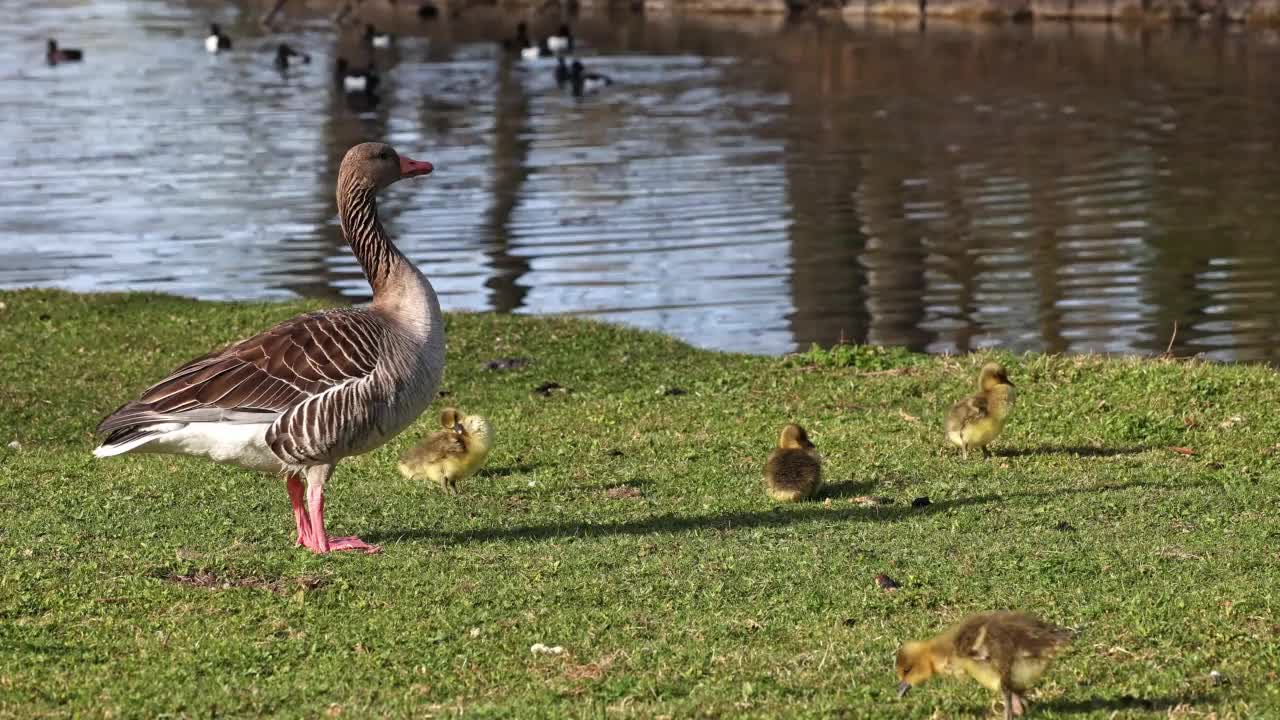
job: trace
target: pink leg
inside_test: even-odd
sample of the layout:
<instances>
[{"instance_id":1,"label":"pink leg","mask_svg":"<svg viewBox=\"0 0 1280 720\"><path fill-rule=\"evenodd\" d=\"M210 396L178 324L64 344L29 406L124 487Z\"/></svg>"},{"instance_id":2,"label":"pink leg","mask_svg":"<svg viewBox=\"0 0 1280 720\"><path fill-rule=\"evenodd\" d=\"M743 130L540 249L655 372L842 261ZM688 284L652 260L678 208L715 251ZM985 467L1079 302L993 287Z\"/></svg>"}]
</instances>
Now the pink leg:
<instances>
[{"instance_id":1,"label":"pink leg","mask_svg":"<svg viewBox=\"0 0 1280 720\"><path fill-rule=\"evenodd\" d=\"M300 474L289 474L286 480L287 489L294 515L298 534L296 542L297 546L310 547L312 543L311 536L311 528L304 502L304 488Z\"/></svg>"},{"instance_id":2,"label":"pink leg","mask_svg":"<svg viewBox=\"0 0 1280 720\"><path fill-rule=\"evenodd\" d=\"M1025 711L1025 706L1024 702L1018 693L1012 693L1010 696L1011 710L1013 715L1017 717L1022 717Z\"/></svg>"},{"instance_id":3,"label":"pink leg","mask_svg":"<svg viewBox=\"0 0 1280 720\"><path fill-rule=\"evenodd\" d=\"M360 550L368 554L380 552L382 547L368 544L353 536L332 538L328 537L324 523L324 504L323 485L332 472L332 466L316 466L308 469L307 508L310 523L312 543L306 546L314 552L322 554L332 551L349 550Z\"/></svg>"}]
</instances>

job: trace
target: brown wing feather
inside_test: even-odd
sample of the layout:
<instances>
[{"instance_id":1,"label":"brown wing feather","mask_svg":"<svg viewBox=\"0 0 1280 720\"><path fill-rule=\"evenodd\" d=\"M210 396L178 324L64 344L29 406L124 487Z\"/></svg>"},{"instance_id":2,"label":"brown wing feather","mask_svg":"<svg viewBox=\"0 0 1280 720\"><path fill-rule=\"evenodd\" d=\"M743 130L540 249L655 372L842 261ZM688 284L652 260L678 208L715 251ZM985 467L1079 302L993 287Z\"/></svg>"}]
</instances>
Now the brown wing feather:
<instances>
[{"instance_id":1,"label":"brown wing feather","mask_svg":"<svg viewBox=\"0 0 1280 720\"><path fill-rule=\"evenodd\" d=\"M765 475L769 483L778 488L802 490L808 492L821 484L821 463L811 451L792 448L790 449L775 449L768 458L765 467Z\"/></svg>"},{"instance_id":2,"label":"brown wing feather","mask_svg":"<svg viewBox=\"0 0 1280 720\"><path fill-rule=\"evenodd\" d=\"M384 330L377 318L366 312L344 309L313 313L293 318L253 337L188 362L103 420L97 432L109 434L106 442L135 430L141 425L162 422L269 422L302 402L346 382L367 377L375 368L380 335Z\"/></svg>"},{"instance_id":3,"label":"brown wing feather","mask_svg":"<svg viewBox=\"0 0 1280 720\"><path fill-rule=\"evenodd\" d=\"M989 407L987 398L983 395L974 395L957 402L949 411L946 420L946 428L948 432L960 430L966 426L981 419L989 414Z\"/></svg>"},{"instance_id":4,"label":"brown wing feather","mask_svg":"<svg viewBox=\"0 0 1280 720\"><path fill-rule=\"evenodd\" d=\"M998 665L1007 665L1017 657L1047 658L1053 656L1071 637L1071 632L1028 614L1017 612L1003 612L975 616L965 621L955 630L954 643L957 654L983 662L994 661Z\"/></svg>"},{"instance_id":5,"label":"brown wing feather","mask_svg":"<svg viewBox=\"0 0 1280 720\"><path fill-rule=\"evenodd\" d=\"M467 449L464 437L456 432L442 430L434 433L419 444L404 451L400 457L400 462L411 465L415 467L437 462L449 456L456 456L465 455Z\"/></svg>"}]
</instances>

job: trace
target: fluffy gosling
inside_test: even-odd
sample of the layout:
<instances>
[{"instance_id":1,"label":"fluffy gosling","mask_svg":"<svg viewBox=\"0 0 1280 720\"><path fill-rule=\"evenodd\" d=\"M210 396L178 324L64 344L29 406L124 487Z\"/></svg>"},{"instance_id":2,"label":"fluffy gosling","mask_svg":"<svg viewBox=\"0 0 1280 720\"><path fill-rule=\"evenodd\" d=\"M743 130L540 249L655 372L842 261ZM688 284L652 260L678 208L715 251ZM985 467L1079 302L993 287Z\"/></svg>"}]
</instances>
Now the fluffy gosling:
<instances>
[{"instance_id":1,"label":"fluffy gosling","mask_svg":"<svg viewBox=\"0 0 1280 720\"><path fill-rule=\"evenodd\" d=\"M987 363L982 367L979 379L979 392L954 404L946 415L945 426L947 440L961 449L963 456L967 459L969 448L980 448L986 458L990 456L987 445L999 436L1015 401L1015 391L1004 367L996 363Z\"/></svg>"},{"instance_id":2,"label":"fluffy gosling","mask_svg":"<svg viewBox=\"0 0 1280 720\"><path fill-rule=\"evenodd\" d=\"M456 408L446 408L440 418L443 429L431 434L420 443L402 453L398 465L399 472L407 479L425 478L439 485L441 489L451 494L458 494L457 483L473 474L483 465L492 446L493 434L490 426L484 418L478 415L463 416Z\"/></svg>"},{"instance_id":3,"label":"fluffy gosling","mask_svg":"<svg viewBox=\"0 0 1280 720\"><path fill-rule=\"evenodd\" d=\"M1005 720L1023 715L1026 705L1022 695L1035 684L1057 653L1071 638L1070 632L1025 613L1015 612L999 612L972 616L930 640L905 643L897 652L896 671L899 679L898 696L902 697L914 686L939 673L955 676L967 675L986 687L1003 695Z\"/></svg>"},{"instance_id":4,"label":"fluffy gosling","mask_svg":"<svg viewBox=\"0 0 1280 720\"><path fill-rule=\"evenodd\" d=\"M819 492L823 486L820 454L816 452L803 427L789 423L781 432L777 448L771 453L764 466L764 476L766 491L769 497L776 502L795 502L811 498Z\"/></svg>"}]
</instances>

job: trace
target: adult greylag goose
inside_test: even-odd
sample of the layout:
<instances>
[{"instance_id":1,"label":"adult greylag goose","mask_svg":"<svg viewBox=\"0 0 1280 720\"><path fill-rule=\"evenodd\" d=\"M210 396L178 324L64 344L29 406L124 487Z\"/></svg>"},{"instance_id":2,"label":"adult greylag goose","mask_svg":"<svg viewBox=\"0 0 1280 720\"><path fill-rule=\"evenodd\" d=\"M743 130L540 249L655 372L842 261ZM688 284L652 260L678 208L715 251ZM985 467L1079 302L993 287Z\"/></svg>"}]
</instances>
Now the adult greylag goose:
<instances>
[{"instance_id":1,"label":"adult greylag goose","mask_svg":"<svg viewBox=\"0 0 1280 720\"><path fill-rule=\"evenodd\" d=\"M373 289L373 301L368 307L331 309L298 316L253 337L188 362L107 417L97 429L107 436L94 453L98 458L134 452L192 455L253 470L284 474L297 528L297 543L319 554L335 550L381 550L354 537L329 538L324 525L324 487L340 459L374 450L412 423L433 399L445 367L445 330L437 297L426 277L394 246L377 217L375 194L399 180L431 173L433 165L399 156L388 144L364 143L350 149L340 164L336 203L343 232Z\"/></svg>"}]
</instances>

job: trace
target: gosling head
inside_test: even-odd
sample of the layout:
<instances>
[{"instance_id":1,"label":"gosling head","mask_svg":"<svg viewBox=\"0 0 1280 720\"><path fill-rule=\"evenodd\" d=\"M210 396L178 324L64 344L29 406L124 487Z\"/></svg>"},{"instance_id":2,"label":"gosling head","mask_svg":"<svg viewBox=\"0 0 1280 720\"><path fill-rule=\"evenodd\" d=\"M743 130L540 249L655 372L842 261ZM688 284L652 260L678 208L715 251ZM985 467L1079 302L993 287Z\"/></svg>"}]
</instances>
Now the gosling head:
<instances>
[{"instance_id":1,"label":"gosling head","mask_svg":"<svg viewBox=\"0 0 1280 720\"><path fill-rule=\"evenodd\" d=\"M1006 369L1002 365L992 362L984 365L981 370L979 384L981 390L985 392L994 388L999 385L1007 385L1013 388L1013 384L1009 379Z\"/></svg>"},{"instance_id":2,"label":"gosling head","mask_svg":"<svg viewBox=\"0 0 1280 720\"><path fill-rule=\"evenodd\" d=\"M462 433L464 429L462 414L456 408L447 408L441 412L440 420L441 426L456 433Z\"/></svg>"},{"instance_id":3,"label":"gosling head","mask_svg":"<svg viewBox=\"0 0 1280 720\"><path fill-rule=\"evenodd\" d=\"M492 438L492 432L491 427L485 419L479 415L468 415L461 419L459 432L465 433L469 437L476 443L482 447L488 447Z\"/></svg>"},{"instance_id":4,"label":"gosling head","mask_svg":"<svg viewBox=\"0 0 1280 720\"><path fill-rule=\"evenodd\" d=\"M813 449L815 446L810 440L804 428L796 424L788 424L782 431L779 440L778 447L782 449Z\"/></svg>"},{"instance_id":5,"label":"gosling head","mask_svg":"<svg viewBox=\"0 0 1280 720\"><path fill-rule=\"evenodd\" d=\"M936 672L931 652L927 643L914 641L905 643L898 650L896 660L896 674L900 681L897 693L899 698L905 696L913 686L920 684L927 680Z\"/></svg>"}]
</instances>

